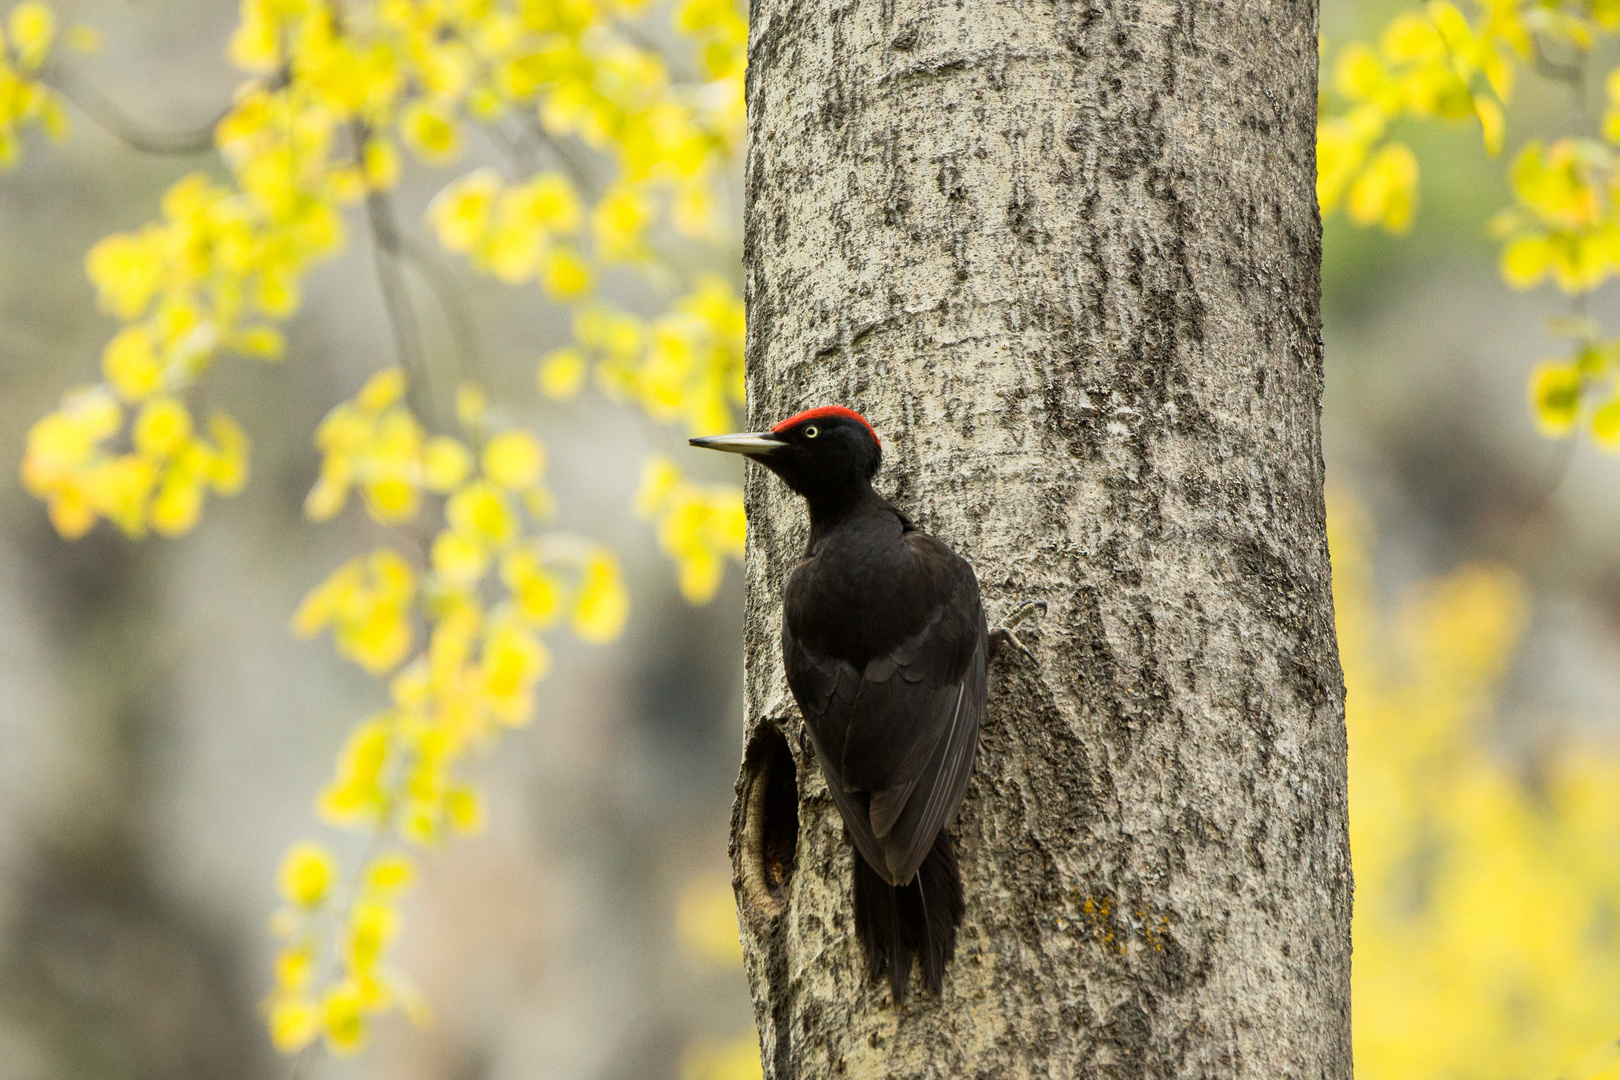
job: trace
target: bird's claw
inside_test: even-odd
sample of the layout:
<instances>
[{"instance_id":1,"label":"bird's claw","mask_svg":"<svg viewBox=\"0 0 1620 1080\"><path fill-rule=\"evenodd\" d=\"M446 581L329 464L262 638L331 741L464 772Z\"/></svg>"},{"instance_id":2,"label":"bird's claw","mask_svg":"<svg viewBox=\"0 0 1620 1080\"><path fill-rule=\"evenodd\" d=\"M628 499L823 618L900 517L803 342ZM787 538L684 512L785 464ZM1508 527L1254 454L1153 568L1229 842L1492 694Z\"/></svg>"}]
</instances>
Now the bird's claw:
<instances>
[{"instance_id":1,"label":"bird's claw","mask_svg":"<svg viewBox=\"0 0 1620 1080\"><path fill-rule=\"evenodd\" d=\"M1033 664L1038 663L1033 654L1014 632L1014 628L1029 618L1032 612L1038 610L1043 615L1047 613L1048 605L1042 600L1023 602L1000 624L990 634L990 658L993 662L1009 644Z\"/></svg>"}]
</instances>

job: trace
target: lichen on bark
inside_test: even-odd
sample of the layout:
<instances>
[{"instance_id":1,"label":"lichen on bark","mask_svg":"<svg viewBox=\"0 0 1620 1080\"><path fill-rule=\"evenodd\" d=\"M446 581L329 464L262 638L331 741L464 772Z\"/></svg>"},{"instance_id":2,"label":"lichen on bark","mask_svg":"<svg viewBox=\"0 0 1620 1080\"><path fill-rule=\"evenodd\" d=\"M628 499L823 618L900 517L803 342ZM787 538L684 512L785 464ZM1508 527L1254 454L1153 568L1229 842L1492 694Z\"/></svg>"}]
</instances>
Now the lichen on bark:
<instances>
[{"instance_id":1,"label":"lichen on bark","mask_svg":"<svg viewBox=\"0 0 1620 1080\"><path fill-rule=\"evenodd\" d=\"M1147 2L754 0L750 49L745 228L750 416L756 427L815 404L846 404L864 413L885 439L879 489L976 566L993 622L1021 600L1045 599L1049 611L1029 636L1038 665L1013 657L996 664L975 778L956 827L968 912L942 997L916 993L897 1011L885 986L866 982L850 917L850 850L783 679L779 643L781 585L805 543L805 511L772 477L750 467L746 637L749 744L732 831L745 949L767 1077L1247 1076L1349 1079L1350 866L1346 830L1343 694L1333 632L1320 445L1319 223L1315 208L1316 5L1282 0ZM749 806L764 812L757 765L789 755L798 796L792 843L749 841Z\"/></svg>"}]
</instances>

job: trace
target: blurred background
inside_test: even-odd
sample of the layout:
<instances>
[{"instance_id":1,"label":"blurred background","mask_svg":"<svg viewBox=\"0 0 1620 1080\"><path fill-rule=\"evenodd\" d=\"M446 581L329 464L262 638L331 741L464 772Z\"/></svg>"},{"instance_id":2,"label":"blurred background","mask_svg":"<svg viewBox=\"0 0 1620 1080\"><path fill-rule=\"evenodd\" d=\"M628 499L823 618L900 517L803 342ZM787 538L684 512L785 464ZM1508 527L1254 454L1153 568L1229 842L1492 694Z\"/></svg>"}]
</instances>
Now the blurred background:
<instances>
[{"instance_id":1,"label":"blurred background","mask_svg":"<svg viewBox=\"0 0 1620 1080\"><path fill-rule=\"evenodd\" d=\"M1529 367L1558 348L1543 324L1566 307L1555 295L1507 290L1484 222L1507 201L1503 161L1485 155L1476 130L1413 130L1425 174L1416 226L1402 239L1329 220L1323 273L1328 385L1324 416L1343 616L1356 619L1347 647L1355 760L1409 794L1414 818L1357 820L1358 904L1388 919L1357 928L1357 1052L1365 1075L1548 1075L1620 1033L1619 849L1607 817L1620 708L1620 462L1582 443L1569 455L1536 433L1524 401ZM275 865L291 840L315 834L357 859L358 840L319 826L312 805L352 724L383 703L384 689L320 640L294 641L287 627L300 598L336 566L381 538L359 513L312 527L300 510L320 464L309 435L324 413L394 356L365 238L357 234L345 255L316 269L279 365L225 364L205 382L203 401L228 403L253 440L252 482L243 496L213 502L190 536L131 543L106 526L66 544L13 478L0 487L0 1078L282 1078L289 1064L270 1049L258 1004L269 989ZM320 1058L306 1076L467 1079L746 1076L754 1037L734 939L725 838L741 737L741 589L735 569L712 604L688 606L631 504L641 460L666 437L599 398L550 406L534 392L534 362L569 330L536 290L508 290L447 263L472 298L487 385L507 417L544 435L563 526L612 544L626 562L634 611L627 634L607 648L562 639L534 724L509 736L483 767L488 827L431 857L407 902L398 959L434 1012L425 1026L392 1013L357 1059ZM59 145L32 144L18 169L0 176L0 462L18 462L28 428L68 386L93 380L114 322L98 313L82 260L95 239L149 220L165 187L211 159L143 157L75 113L73 137ZM70 15L103 31L105 47L77 68L151 128L180 131L210 123L238 82L223 53L238 12L229 0L84 0ZM1527 78L1512 113L1509 146L1539 130L1567 130L1574 109L1594 128L1602 105ZM1322 19L1329 44L1376 33L1396 5L1327 0ZM414 169L398 201L411 228L430 195L487 151L476 146L450 170ZM1399 763L1377 755L1415 730L1431 739ZM699 476L732 480L729 462L682 459ZM660 300L626 279L622 302L652 312ZM1363 850L1387 841L1395 855L1363 872ZM1604 322L1617 295L1600 291L1589 313Z\"/></svg>"}]
</instances>

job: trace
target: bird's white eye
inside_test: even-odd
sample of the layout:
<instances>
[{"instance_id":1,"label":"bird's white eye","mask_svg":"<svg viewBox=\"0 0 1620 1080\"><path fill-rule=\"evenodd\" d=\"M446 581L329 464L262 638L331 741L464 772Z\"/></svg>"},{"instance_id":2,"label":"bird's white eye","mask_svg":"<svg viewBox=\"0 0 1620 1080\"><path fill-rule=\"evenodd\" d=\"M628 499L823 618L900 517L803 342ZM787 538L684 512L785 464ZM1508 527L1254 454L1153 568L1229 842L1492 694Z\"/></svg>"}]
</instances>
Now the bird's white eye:
<instances>
[{"instance_id":1,"label":"bird's white eye","mask_svg":"<svg viewBox=\"0 0 1620 1080\"><path fill-rule=\"evenodd\" d=\"M816 426L812 425L805 428L803 432L806 438L814 438L818 436L819 430Z\"/></svg>"}]
</instances>

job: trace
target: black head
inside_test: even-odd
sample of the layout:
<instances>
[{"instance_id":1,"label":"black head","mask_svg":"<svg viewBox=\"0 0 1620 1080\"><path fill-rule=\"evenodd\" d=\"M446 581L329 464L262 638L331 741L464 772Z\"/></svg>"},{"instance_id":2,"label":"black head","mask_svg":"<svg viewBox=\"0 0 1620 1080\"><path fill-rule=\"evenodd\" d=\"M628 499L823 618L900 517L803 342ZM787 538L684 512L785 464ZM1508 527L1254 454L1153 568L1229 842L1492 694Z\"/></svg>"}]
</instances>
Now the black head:
<instances>
[{"instance_id":1,"label":"black head","mask_svg":"<svg viewBox=\"0 0 1620 1080\"><path fill-rule=\"evenodd\" d=\"M869 423L857 413L842 407L830 406L803 411L764 432L691 439L691 445L747 455L777 474L793 490L808 499L814 507L843 501L867 493L881 462L881 441Z\"/></svg>"}]
</instances>

